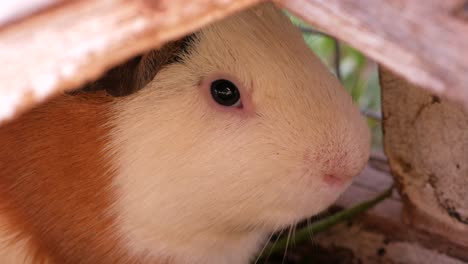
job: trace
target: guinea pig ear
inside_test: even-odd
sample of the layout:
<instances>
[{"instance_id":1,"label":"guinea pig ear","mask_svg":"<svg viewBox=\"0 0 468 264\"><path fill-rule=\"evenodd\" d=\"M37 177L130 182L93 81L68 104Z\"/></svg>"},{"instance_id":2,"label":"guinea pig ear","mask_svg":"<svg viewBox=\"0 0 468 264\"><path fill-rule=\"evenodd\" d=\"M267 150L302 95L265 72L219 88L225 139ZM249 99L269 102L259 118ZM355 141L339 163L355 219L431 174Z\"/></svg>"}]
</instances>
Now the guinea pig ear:
<instances>
[{"instance_id":1,"label":"guinea pig ear","mask_svg":"<svg viewBox=\"0 0 468 264\"><path fill-rule=\"evenodd\" d=\"M108 71L99 79L84 86L80 91L90 92L104 90L110 95L115 97L128 95L134 93L143 88L147 85L164 66L179 61L182 53L187 52L188 47L192 42L193 37L191 35L180 40L169 43L159 49L150 51L142 55L133 58L124 63L113 68Z\"/></svg>"}]
</instances>

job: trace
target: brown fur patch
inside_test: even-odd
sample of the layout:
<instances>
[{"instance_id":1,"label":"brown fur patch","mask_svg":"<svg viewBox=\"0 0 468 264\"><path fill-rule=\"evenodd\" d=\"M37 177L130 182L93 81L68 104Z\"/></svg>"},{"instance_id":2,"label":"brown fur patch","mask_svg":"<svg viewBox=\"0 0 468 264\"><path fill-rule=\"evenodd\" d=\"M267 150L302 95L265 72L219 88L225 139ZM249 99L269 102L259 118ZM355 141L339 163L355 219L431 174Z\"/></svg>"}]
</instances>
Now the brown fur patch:
<instances>
[{"instance_id":1,"label":"brown fur patch","mask_svg":"<svg viewBox=\"0 0 468 264\"><path fill-rule=\"evenodd\" d=\"M6 217L11 223L12 233L17 233L17 239L28 239L30 244L29 252L38 260L48 258L54 263L127 263L128 257L119 245L114 228L114 216L109 209L115 199L113 191L110 186L113 173L108 161L103 154L108 138L110 127L105 125L110 117L109 108L112 99L103 95L90 96L81 94L76 96L61 96L39 107L0 129L0 193L2 210L0 217Z\"/></svg>"},{"instance_id":2,"label":"brown fur patch","mask_svg":"<svg viewBox=\"0 0 468 264\"><path fill-rule=\"evenodd\" d=\"M7 232L15 236L9 243L25 240L30 247L25 250L34 263L49 261L53 263L141 263L143 258L131 258L120 244L115 227L115 215L110 209L117 199L111 186L114 173L110 165L111 154L105 152L111 128L108 121L111 117L110 106L117 99L110 96L124 96L138 91L148 84L165 65L179 61L180 55L187 51L194 36L189 36L181 40L167 44L163 48L150 51L110 70L98 80L71 94L59 96L0 128L0 217L8 222ZM96 92L90 95L82 92Z\"/></svg>"}]
</instances>

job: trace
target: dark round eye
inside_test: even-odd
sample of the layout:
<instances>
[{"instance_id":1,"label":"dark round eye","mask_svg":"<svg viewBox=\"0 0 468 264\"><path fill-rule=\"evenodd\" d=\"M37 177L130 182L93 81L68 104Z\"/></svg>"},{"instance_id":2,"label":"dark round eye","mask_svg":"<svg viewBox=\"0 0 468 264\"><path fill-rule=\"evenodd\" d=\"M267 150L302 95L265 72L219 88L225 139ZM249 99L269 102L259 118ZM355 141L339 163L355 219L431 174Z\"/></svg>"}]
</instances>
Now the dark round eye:
<instances>
[{"instance_id":1,"label":"dark round eye","mask_svg":"<svg viewBox=\"0 0 468 264\"><path fill-rule=\"evenodd\" d=\"M241 102L240 97L240 93L238 89L235 84L230 81L223 79L219 79L211 82L211 94L214 100L219 104L225 106L240 106Z\"/></svg>"}]
</instances>

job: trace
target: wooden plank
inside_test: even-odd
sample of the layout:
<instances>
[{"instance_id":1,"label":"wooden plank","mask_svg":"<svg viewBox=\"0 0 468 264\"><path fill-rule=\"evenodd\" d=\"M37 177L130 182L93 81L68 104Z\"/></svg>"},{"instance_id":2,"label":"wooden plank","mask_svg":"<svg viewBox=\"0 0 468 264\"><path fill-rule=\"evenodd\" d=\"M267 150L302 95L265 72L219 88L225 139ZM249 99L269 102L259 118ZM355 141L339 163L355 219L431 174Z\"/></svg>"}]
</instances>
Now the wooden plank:
<instances>
[{"instance_id":1,"label":"wooden plank","mask_svg":"<svg viewBox=\"0 0 468 264\"><path fill-rule=\"evenodd\" d=\"M36 8L28 9L26 5L2 14L3 24L0 25L0 59L4 66L0 72L0 123L5 120L60 91L78 87L87 81L94 79L111 67L145 50L157 47L170 40L180 37L205 25L263 0L201 0L197 1L175 0L160 0L156 1L146 0L100 0L62 1L51 6L49 1L40 2L36 1ZM29 0L15 1L16 6L29 2ZM7 3L2 2L4 8Z\"/></svg>"},{"instance_id":2,"label":"wooden plank","mask_svg":"<svg viewBox=\"0 0 468 264\"><path fill-rule=\"evenodd\" d=\"M350 44L381 64L413 83L434 93L462 103L468 108L468 48L468 1L464 0L365 0L274 0L278 3L322 30Z\"/></svg>"},{"instance_id":3,"label":"wooden plank","mask_svg":"<svg viewBox=\"0 0 468 264\"><path fill-rule=\"evenodd\" d=\"M100 0L65 1L61 0L20 0L0 2L0 58L5 66L0 75L0 121L12 116L20 106L27 107L43 100L59 90L70 89L96 77L110 67L149 48L154 48L165 42L181 36L206 24L262 1L258 0L202 0L198 1L176 0ZM279 4L297 14L312 24L349 43L377 61L414 83L435 93L464 103L468 108L468 60L468 37L468 2L464 0L384 0L380 1L366 0L273 0Z\"/></svg>"}]
</instances>

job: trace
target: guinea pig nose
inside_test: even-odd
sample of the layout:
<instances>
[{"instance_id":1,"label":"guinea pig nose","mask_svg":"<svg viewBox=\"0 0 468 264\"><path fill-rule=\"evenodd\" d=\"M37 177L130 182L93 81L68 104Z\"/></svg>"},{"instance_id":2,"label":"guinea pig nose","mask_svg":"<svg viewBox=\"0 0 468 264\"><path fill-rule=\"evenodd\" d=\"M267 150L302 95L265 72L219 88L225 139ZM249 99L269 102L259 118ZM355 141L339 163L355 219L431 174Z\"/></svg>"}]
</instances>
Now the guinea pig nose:
<instances>
[{"instance_id":1,"label":"guinea pig nose","mask_svg":"<svg viewBox=\"0 0 468 264\"><path fill-rule=\"evenodd\" d=\"M342 178L332 174L325 174L323 177L323 181L327 184L331 186L334 186L343 184L344 180Z\"/></svg>"},{"instance_id":2,"label":"guinea pig nose","mask_svg":"<svg viewBox=\"0 0 468 264\"><path fill-rule=\"evenodd\" d=\"M330 185L336 185L343 184L349 181L356 174L356 170L353 165L349 162L347 153L341 153L337 155L332 155L322 161L323 168L322 173L324 182Z\"/></svg>"}]
</instances>

